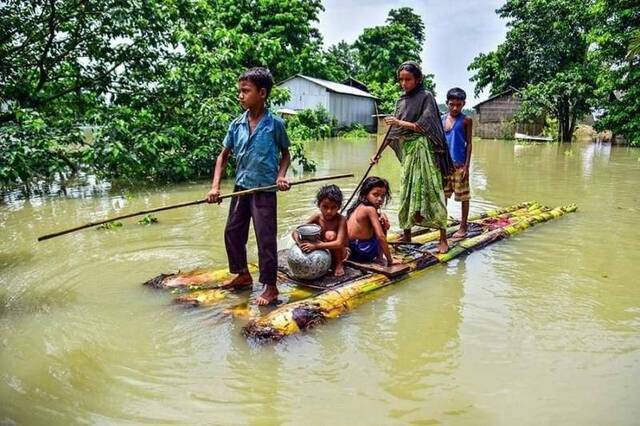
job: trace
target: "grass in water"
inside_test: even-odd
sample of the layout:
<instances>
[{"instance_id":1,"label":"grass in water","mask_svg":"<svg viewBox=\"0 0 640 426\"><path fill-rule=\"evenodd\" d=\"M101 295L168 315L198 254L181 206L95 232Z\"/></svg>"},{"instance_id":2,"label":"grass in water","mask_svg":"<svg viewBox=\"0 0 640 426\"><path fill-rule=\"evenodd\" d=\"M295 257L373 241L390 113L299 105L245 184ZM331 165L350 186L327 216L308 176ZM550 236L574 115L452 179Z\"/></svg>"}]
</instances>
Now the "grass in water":
<instances>
[{"instance_id":1,"label":"grass in water","mask_svg":"<svg viewBox=\"0 0 640 426\"><path fill-rule=\"evenodd\" d=\"M157 217L154 216L150 214L145 216L137 222L139 223L137 224L144 225L149 225L158 223L158 221Z\"/></svg>"}]
</instances>

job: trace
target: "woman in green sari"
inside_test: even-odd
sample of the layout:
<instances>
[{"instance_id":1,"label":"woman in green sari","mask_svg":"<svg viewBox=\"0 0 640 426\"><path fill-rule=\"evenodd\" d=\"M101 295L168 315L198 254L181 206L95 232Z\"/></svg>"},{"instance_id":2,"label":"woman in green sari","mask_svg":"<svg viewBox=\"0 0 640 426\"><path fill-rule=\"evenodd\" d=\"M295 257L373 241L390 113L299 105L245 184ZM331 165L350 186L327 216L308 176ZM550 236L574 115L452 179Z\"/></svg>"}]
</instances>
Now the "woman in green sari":
<instances>
[{"instance_id":1,"label":"woman in green sari","mask_svg":"<svg viewBox=\"0 0 640 426\"><path fill-rule=\"evenodd\" d=\"M399 222L404 232L404 241L411 241L411 227L415 225L440 229L440 238L438 248L441 253L448 251L446 236L447 212L443 188L443 178L451 174L453 167L445 139L439 111L433 94L423 88L423 75L419 65L412 61L407 61L400 66L397 72L397 76L404 93L397 102L394 116L385 117L385 122L392 127L387 139L402 164ZM378 158L373 158L372 162L377 162Z\"/></svg>"}]
</instances>

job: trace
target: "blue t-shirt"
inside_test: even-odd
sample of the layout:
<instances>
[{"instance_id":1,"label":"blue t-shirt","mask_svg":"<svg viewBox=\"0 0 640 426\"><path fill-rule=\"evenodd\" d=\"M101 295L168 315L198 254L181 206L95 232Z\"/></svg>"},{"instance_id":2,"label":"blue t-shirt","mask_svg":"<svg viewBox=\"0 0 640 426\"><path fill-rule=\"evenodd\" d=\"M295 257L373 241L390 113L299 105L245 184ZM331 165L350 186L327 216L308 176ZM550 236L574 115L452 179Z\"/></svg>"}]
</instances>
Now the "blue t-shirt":
<instances>
[{"instance_id":1,"label":"blue t-shirt","mask_svg":"<svg viewBox=\"0 0 640 426\"><path fill-rule=\"evenodd\" d=\"M223 143L225 148L229 149L234 153L236 160L236 185L249 189L264 186L274 185L277 178L282 149L289 147L290 143L285 127L284 122L281 118L274 115L267 109L251 135L250 130L247 111L231 123Z\"/></svg>"},{"instance_id":2,"label":"blue t-shirt","mask_svg":"<svg viewBox=\"0 0 640 426\"><path fill-rule=\"evenodd\" d=\"M451 158L455 166L463 165L466 161L466 155L467 141L464 127L465 115L461 113L457 116L452 128L445 132L445 136L448 146ZM442 117L442 122L444 127L448 114L446 112Z\"/></svg>"}]
</instances>

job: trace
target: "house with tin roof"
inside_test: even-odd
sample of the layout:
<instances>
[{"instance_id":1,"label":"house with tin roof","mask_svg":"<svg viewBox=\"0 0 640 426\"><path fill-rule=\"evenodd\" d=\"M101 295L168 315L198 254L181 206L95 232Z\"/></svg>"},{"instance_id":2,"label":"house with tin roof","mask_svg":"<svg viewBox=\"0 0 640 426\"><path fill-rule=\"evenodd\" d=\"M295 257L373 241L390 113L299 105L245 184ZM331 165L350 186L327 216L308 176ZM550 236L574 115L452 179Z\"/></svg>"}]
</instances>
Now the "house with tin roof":
<instances>
[{"instance_id":1,"label":"house with tin roof","mask_svg":"<svg viewBox=\"0 0 640 426\"><path fill-rule=\"evenodd\" d=\"M297 74L277 84L281 87L286 87L291 93L290 100L279 107L284 110L297 111L308 108L313 109L320 105L326 109L337 121L339 127L345 127L357 123L371 129L375 127L374 114L376 114L376 102L378 98L359 88L353 86L307 76L301 74Z\"/></svg>"}]
</instances>

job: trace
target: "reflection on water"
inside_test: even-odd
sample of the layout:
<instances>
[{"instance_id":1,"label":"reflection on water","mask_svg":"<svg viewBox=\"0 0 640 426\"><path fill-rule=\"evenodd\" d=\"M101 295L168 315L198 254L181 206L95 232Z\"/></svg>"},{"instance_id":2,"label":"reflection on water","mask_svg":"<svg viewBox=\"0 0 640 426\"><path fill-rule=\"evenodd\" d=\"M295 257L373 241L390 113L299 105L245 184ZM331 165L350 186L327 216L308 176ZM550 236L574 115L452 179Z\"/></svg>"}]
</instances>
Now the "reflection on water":
<instances>
[{"instance_id":1,"label":"reflection on water","mask_svg":"<svg viewBox=\"0 0 640 426\"><path fill-rule=\"evenodd\" d=\"M108 187L67 189L68 197L6 198L0 214L0 422L63 424L74 423L337 423L405 424L410 422L474 424L552 423L572 424L633 423L640 413L640 304L638 238L640 151L600 144L521 144L499 141L476 141L472 170L472 212L533 199L553 206L577 201L580 211L389 287L348 315L312 331L273 345L255 346L241 337L242 320L235 320L216 307L197 309L172 304L170 295L143 287L139 284L157 273L225 265L226 259L222 238L227 206L199 206L158 213L159 225L143 226L130 219L121 228L108 231L86 230L37 244L37 236L118 214L202 198L209 182L123 192ZM318 161L318 175L356 172L356 179L337 182L349 195L376 148L373 140L334 140L311 144L310 155ZM278 196L280 246L290 245L289 231L313 211L316 186L300 186ZM389 179L395 197L387 208L392 218L397 212L399 164L389 151L373 172ZM255 240L251 237L248 255L256 260ZM458 203L448 206L452 216L459 215ZM241 303L241 294L230 302Z\"/></svg>"}]
</instances>

